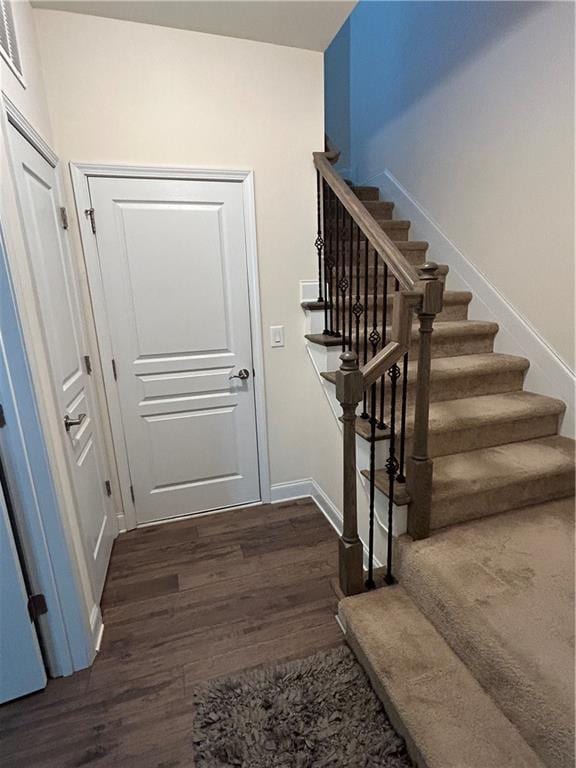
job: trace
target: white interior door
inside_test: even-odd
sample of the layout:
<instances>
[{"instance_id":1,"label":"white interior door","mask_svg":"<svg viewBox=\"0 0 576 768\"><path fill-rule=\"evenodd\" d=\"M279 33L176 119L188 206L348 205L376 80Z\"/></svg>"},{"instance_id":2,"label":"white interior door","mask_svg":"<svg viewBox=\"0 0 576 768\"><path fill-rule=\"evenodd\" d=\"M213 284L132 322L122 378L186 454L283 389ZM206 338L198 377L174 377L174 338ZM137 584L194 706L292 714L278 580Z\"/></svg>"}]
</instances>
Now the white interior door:
<instances>
[{"instance_id":1,"label":"white interior door","mask_svg":"<svg viewBox=\"0 0 576 768\"><path fill-rule=\"evenodd\" d=\"M0 484L0 704L46 687L47 679L36 631L28 611L28 597L14 539L2 486Z\"/></svg>"},{"instance_id":2,"label":"white interior door","mask_svg":"<svg viewBox=\"0 0 576 768\"><path fill-rule=\"evenodd\" d=\"M107 320L115 364L125 446L127 451L137 522L142 523L260 500L244 214L242 184L233 182L130 178L91 177L89 181Z\"/></svg>"},{"instance_id":3,"label":"white interior door","mask_svg":"<svg viewBox=\"0 0 576 768\"><path fill-rule=\"evenodd\" d=\"M18 191L33 274L51 367L52 381L62 423L62 446L67 458L76 499L76 510L96 603L101 596L113 541L117 531L113 505L106 491L106 480L101 438L95 416L95 395L84 357L87 347L77 285L60 216L60 198L56 171L29 143L16 129L11 126L11 142Z\"/></svg>"}]
</instances>

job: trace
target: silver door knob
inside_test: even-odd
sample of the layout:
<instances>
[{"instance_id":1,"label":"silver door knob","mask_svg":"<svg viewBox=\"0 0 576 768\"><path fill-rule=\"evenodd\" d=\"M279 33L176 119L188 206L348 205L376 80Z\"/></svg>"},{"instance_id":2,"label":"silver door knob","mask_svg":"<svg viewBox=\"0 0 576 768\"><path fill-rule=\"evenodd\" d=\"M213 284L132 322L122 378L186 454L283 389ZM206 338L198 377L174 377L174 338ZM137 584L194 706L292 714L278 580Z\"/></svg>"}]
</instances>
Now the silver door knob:
<instances>
[{"instance_id":1,"label":"silver door knob","mask_svg":"<svg viewBox=\"0 0 576 768\"><path fill-rule=\"evenodd\" d=\"M86 413L80 413L77 418L70 418L67 414L64 418L64 425L67 433L73 427L80 426L83 422L86 417Z\"/></svg>"},{"instance_id":2,"label":"silver door knob","mask_svg":"<svg viewBox=\"0 0 576 768\"><path fill-rule=\"evenodd\" d=\"M236 378L243 380L245 380L249 378L250 374L248 369L242 369L237 373L239 374L229 376L229 380Z\"/></svg>"}]
</instances>

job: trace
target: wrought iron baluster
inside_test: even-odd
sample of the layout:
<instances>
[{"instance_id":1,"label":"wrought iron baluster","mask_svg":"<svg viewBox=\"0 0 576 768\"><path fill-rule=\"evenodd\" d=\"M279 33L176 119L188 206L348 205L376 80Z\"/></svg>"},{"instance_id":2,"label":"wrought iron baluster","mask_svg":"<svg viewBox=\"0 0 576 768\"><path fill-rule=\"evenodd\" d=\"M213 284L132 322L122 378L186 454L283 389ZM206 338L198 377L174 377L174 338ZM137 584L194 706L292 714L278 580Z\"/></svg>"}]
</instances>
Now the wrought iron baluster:
<instances>
[{"instance_id":1,"label":"wrought iron baluster","mask_svg":"<svg viewBox=\"0 0 576 768\"><path fill-rule=\"evenodd\" d=\"M335 280L334 284L335 302L335 324L334 337L340 337L340 274L341 270L340 257L340 209L341 205L338 197L334 193L335 211L334 209L335 231Z\"/></svg>"},{"instance_id":2,"label":"wrought iron baluster","mask_svg":"<svg viewBox=\"0 0 576 768\"><path fill-rule=\"evenodd\" d=\"M360 236L361 232L359 226L355 225L356 235L355 259L356 273L356 291L354 304L352 309L355 319L355 350L357 358L360 359L360 324L361 318L365 310L365 305L361 304L360 285L360 273L361 267L360 244Z\"/></svg>"},{"instance_id":3,"label":"wrought iron baluster","mask_svg":"<svg viewBox=\"0 0 576 768\"><path fill-rule=\"evenodd\" d=\"M367 237L364 243L364 315L363 352L363 364L366 364L368 357L368 335L369 305L368 295L369 281L369 245ZM363 401L363 409L361 415L361 419L368 419L369 415L367 411L367 394L364 390Z\"/></svg>"},{"instance_id":4,"label":"wrought iron baluster","mask_svg":"<svg viewBox=\"0 0 576 768\"><path fill-rule=\"evenodd\" d=\"M388 268L387 264L384 264L384 276L383 283L384 287L383 300L382 323L383 327L382 334L382 348L384 348L386 344L386 340L388 319ZM387 425L385 421L385 388L386 380L385 375L382 375L380 382L380 417L378 423L378 429L382 430L387 429Z\"/></svg>"},{"instance_id":5,"label":"wrought iron baluster","mask_svg":"<svg viewBox=\"0 0 576 768\"><path fill-rule=\"evenodd\" d=\"M402 396L401 415L400 438L400 451L399 470L396 479L398 483L406 483L405 471L405 450L406 428L407 402L407 388L408 366L408 351L404 356L402 370Z\"/></svg>"},{"instance_id":6,"label":"wrought iron baluster","mask_svg":"<svg viewBox=\"0 0 576 768\"><path fill-rule=\"evenodd\" d=\"M349 340L348 347L351 352L354 346L353 331L353 304L354 282L353 270L354 260L354 249L353 245L354 237L354 231L355 223L351 216L349 216L349 266L348 270L349 280L348 315Z\"/></svg>"},{"instance_id":7,"label":"wrought iron baluster","mask_svg":"<svg viewBox=\"0 0 576 768\"><path fill-rule=\"evenodd\" d=\"M348 263L346 257L346 217L350 218L343 206L339 205L342 210L341 243L341 276L339 284L339 289L341 297L341 314L342 336L342 352L345 352L348 341L346 334L347 302L348 289L350 285L347 269ZM351 331L349 327L348 331L349 335Z\"/></svg>"},{"instance_id":8,"label":"wrought iron baluster","mask_svg":"<svg viewBox=\"0 0 576 768\"><path fill-rule=\"evenodd\" d=\"M378 329L378 296L379 282L378 277L379 257L378 253L374 250L373 259L373 267L374 271L373 284L373 297L372 328L368 338L371 346L371 357L376 356L381 339L381 335ZM377 424L376 411L375 407L370 410L370 419L373 424Z\"/></svg>"},{"instance_id":9,"label":"wrought iron baluster","mask_svg":"<svg viewBox=\"0 0 576 768\"><path fill-rule=\"evenodd\" d=\"M331 292L330 289L330 261L332 257L331 251L330 232L331 223L330 220L330 188L324 179L322 179L322 215L324 238L324 267L323 271L324 287L324 335L329 337L331 332L330 315Z\"/></svg>"},{"instance_id":10,"label":"wrought iron baluster","mask_svg":"<svg viewBox=\"0 0 576 768\"><path fill-rule=\"evenodd\" d=\"M395 452L396 448L396 397L397 381L401 374L400 369L396 363L387 372L391 382L390 393L390 425L389 454L386 463L386 471L388 475L388 522L387 545L387 562L385 580L386 584L390 585L396 583L392 571L393 541L393 516L395 480L399 467Z\"/></svg>"},{"instance_id":11,"label":"wrought iron baluster","mask_svg":"<svg viewBox=\"0 0 576 768\"><path fill-rule=\"evenodd\" d=\"M367 589L373 589L375 585L373 570L374 552L374 532L375 510L375 480L376 422L376 410L377 406L376 401L376 383L371 385L370 398L370 422L371 428L370 451L369 486L369 524L368 547L368 571L365 585Z\"/></svg>"},{"instance_id":12,"label":"wrought iron baluster","mask_svg":"<svg viewBox=\"0 0 576 768\"><path fill-rule=\"evenodd\" d=\"M317 250L318 266L318 302L323 302L323 253L324 245L323 210L323 200L321 176L319 171L317 171L317 235L315 245Z\"/></svg>"}]
</instances>

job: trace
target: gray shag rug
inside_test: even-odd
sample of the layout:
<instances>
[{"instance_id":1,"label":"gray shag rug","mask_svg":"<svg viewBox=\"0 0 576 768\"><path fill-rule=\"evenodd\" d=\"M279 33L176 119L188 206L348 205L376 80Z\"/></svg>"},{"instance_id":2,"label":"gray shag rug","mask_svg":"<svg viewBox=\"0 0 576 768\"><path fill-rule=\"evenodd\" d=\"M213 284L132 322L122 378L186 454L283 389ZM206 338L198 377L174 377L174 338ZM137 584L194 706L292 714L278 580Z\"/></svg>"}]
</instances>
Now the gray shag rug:
<instances>
[{"instance_id":1,"label":"gray shag rug","mask_svg":"<svg viewBox=\"0 0 576 768\"><path fill-rule=\"evenodd\" d=\"M193 738L196 768L224 768L230 766L241 766L247 768L408 768L412 765L402 740L393 729L363 670L347 647L339 647L304 659L249 673L239 677L212 681L194 692L195 713Z\"/></svg>"}]
</instances>

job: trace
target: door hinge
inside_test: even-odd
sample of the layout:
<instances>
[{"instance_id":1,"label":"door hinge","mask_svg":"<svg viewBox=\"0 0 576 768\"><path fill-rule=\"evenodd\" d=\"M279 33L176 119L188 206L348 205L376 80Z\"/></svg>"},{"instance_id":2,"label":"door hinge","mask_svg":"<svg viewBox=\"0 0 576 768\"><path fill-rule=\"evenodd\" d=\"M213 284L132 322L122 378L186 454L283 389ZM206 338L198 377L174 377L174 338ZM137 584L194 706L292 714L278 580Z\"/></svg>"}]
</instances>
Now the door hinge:
<instances>
[{"instance_id":1,"label":"door hinge","mask_svg":"<svg viewBox=\"0 0 576 768\"><path fill-rule=\"evenodd\" d=\"M84 360L86 372L89 375L93 374L92 373L92 369L91 360L89 355L84 355Z\"/></svg>"},{"instance_id":2,"label":"door hinge","mask_svg":"<svg viewBox=\"0 0 576 768\"><path fill-rule=\"evenodd\" d=\"M47 613L48 609L44 594L39 593L30 596L28 600L28 611L32 622L36 621L38 617Z\"/></svg>"},{"instance_id":3,"label":"door hinge","mask_svg":"<svg viewBox=\"0 0 576 768\"><path fill-rule=\"evenodd\" d=\"M6 421L3 407L0 403L0 428L2 428L6 426Z\"/></svg>"},{"instance_id":4,"label":"door hinge","mask_svg":"<svg viewBox=\"0 0 576 768\"><path fill-rule=\"evenodd\" d=\"M130 492L133 505L134 503L135 505L135 497L133 485L130 486Z\"/></svg>"},{"instance_id":5,"label":"door hinge","mask_svg":"<svg viewBox=\"0 0 576 768\"><path fill-rule=\"evenodd\" d=\"M86 217L90 219L91 227L93 234L96 234L95 213L94 208L90 208L85 210L85 213Z\"/></svg>"},{"instance_id":6,"label":"door hinge","mask_svg":"<svg viewBox=\"0 0 576 768\"><path fill-rule=\"evenodd\" d=\"M62 228L65 230L67 230L69 226L67 212L65 207L60 207L60 213Z\"/></svg>"},{"instance_id":7,"label":"door hinge","mask_svg":"<svg viewBox=\"0 0 576 768\"><path fill-rule=\"evenodd\" d=\"M111 484L109 480L106 480L104 484L105 484L105 488L107 496L110 497L112 494Z\"/></svg>"},{"instance_id":8,"label":"door hinge","mask_svg":"<svg viewBox=\"0 0 576 768\"><path fill-rule=\"evenodd\" d=\"M111 361L114 379L117 380L117 371L115 359L111 359L113 360Z\"/></svg>"}]
</instances>

